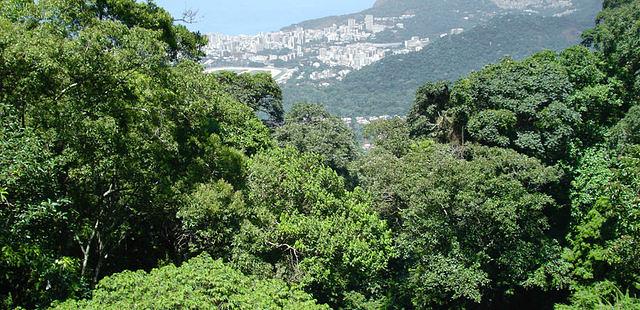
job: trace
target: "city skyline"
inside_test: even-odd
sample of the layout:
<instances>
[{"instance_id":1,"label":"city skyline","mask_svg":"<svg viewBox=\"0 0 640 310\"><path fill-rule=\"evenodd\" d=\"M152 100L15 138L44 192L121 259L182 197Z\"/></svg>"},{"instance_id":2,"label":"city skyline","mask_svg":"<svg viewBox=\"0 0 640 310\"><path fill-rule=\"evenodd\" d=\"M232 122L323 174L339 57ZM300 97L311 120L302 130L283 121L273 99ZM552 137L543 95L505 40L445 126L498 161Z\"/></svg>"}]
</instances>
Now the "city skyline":
<instances>
[{"instance_id":1,"label":"city skyline","mask_svg":"<svg viewBox=\"0 0 640 310\"><path fill-rule=\"evenodd\" d=\"M394 17L377 17L373 15L366 15L361 19L350 18L342 23L326 27L311 29L299 27L285 31L269 32L251 36L243 35L207 34L208 44L204 47L205 57L203 63L208 71L231 70L238 72L249 72L258 68L269 71L279 84L283 84L293 77L297 83L313 81L316 85L327 86L332 81L339 81L354 70L359 70L390 55L404 54L420 50L430 42L430 38L414 36L409 40L383 43L374 41L376 34L386 31L398 31L404 29L404 22L412 19L416 16L407 14Z\"/></svg>"},{"instance_id":2,"label":"city skyline","mask_svg":"<svg viewBox=\"0 0 640 310\"><path fill-rule=\"evenodd\" d=\"M168 10L174 17L179 18L185 10L191 10L198 11L197 22L185 25L191 30L206 33L221 33L229 35L254 35L261 32L272 32L292 24L298 23L306 20L334 15L340 15L358 12L371 7L375 0L326 0L321 2L292 0L272 0L267 2L262 0L245 0L241 1L225 0L216 0L212 1L202 0L157 0L157 4Z\"/></svg>"}]
</instances>

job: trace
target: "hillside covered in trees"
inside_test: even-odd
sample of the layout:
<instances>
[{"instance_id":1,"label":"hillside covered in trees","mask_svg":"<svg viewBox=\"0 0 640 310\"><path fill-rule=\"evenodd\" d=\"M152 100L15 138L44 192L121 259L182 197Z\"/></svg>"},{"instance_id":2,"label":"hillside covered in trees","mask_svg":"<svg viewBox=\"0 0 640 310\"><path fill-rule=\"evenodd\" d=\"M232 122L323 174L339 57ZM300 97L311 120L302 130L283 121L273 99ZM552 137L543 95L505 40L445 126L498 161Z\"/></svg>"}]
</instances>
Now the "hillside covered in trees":
<instances>
[{"instance_id":1,"label":"hillside covered in trees","mask_svg":"<svg viewBox=\"0 0 640 310\"><path fill-rule=\"evenodd\" d=\"M483 309L522 307L536 309L640 309L640 0L606 0L592 28L582 34L583 43L558 52L547 50L519 60L506 58L454 81L427 82L418 89L407 117L372 122L363 132L374 148L361 151L350 128L320 105L298 104L285 113L281 90L269 75L204 74L198 61L204 37L187 29L154 3L129 0L0 0L0 308L53 309Z\"/></svg>"},{"instance_id":2,"label":"hillside covered in trees","mask_svg":"<svg viewBox=\"0 0 640 310\"><path fill-rule=\"evenodd\" d=\"M344 116L405 115L408 111L415 92L419 86L427 82L442 80L453 81L488 64L496 62L505 57L521 59L543 49L549 49L557 51L579 43L581 31L591 27L603 1L597 0L576 0L569 14L561 14L568 8L552 6L555 1L506 1L514 6L520 3L538 3L550 6L547 10L536 7L526 10L526 6L519 9L498 8L493 1L425 1L395 0L385 2L366 12L378 16L408 13L416 14L416 18L411 19L402 33L381 33L376 35L382 42L402 42L412 36L429 37L433 42L420 51L407 54L390 55L380 61L348 74L343 80L333 82L328 87L291 80L283 86L284 100L287 107L301 101L322 103L333 113ZM462 27L466 30L461 34L437 38L455 27ZM464 14L475 17L467 20L463 19Z\"/></svg>"}]
</instances>

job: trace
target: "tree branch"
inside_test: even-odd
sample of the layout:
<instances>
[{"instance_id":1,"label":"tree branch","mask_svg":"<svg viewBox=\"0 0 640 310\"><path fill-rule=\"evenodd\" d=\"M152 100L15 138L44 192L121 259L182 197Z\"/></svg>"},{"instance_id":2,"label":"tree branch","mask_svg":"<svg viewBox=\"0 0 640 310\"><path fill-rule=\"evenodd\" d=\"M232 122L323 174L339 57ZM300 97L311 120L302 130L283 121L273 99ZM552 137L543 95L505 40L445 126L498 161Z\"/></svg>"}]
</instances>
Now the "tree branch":
<instances>
[{"instance_id":1,"label":"tree branch","mask_svg":"<svg viewBox=\"0 0 640 310\"><path fill-rule=\"evenodd\" d=\"M299 263L299 251L293 247L287 244L279 244L267 241L265 241L266 244L278 248L282 248L286 251L289 251L295 258L295 264L298 265Z\"/></svg>"},{"instance_id":2,"label":"tree branch","mask_svg":"<svg viewBox=\"0 0 640 310\"><path fill-rule=\"evenodd\" d=\"M61 91L60 94L57 95L54 100L56 101L60 99L66 92L75 87L78 86L78 83L73 83Z\"/></svg>"},{"instance_id":3,"label":"tree branch","mask_svg":"<svg viewBox=\"0 0 640 310\"><path fill-rule=\"evenodd\" d=\"M197 10L191 9L187 9L182 13L182 17L180 18L174 18L173 21L176 22L180 22L189 24L193 24L199 22L198 18L199 16L199 11Z\"/></svg>"}]
</instances>

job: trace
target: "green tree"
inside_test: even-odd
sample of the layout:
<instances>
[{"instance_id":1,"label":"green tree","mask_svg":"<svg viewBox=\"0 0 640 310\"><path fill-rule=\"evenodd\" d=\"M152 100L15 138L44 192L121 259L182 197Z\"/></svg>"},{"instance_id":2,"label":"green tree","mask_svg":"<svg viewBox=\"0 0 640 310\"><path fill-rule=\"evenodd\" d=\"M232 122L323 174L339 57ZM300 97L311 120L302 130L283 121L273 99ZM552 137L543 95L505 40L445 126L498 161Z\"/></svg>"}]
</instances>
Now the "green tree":
<instances>
[{"instance_id":1,"label":"green tree","mask_svg":"<svg viewBox=\"0 0 640 310\"><path fill-rule=\"evenodd\" d=\"M387 262L393 254L391 235L386 225L371 208L371 201L368 195L358 188L351 192L346 190L344 180L332 170L324 166L318 156L301 153L290 147L262 153L253 158L250 165L247 187L247 202L251 207L250 220L244 222L240 234L233 243L239 246L234 250L234 263L250 273L279 277L291 283L296 283L312 294L321 302L336 307L345 306L345 299L357 296L373 300L385 297L382 279L387 267Z\"/></svg>"},{"instance_id":2,"label":"green tree","mask_svg":"<svg viewBox=\"0 0 640 310\"><path fill-rule=\"evenodd\" d=\"M48 149L51 147L44 138L31 130L21 130L16 123L0 115L0 119L3 125L0 129L0 197L0 271L3 275L0 279L0 307L13 308L18 305L29 307L45 307L52 301L66 296L79 290L79 260L67 254L56 251L59 246L59 241L68 237L64 229L72 211L69 207L69 201L55 189L58 162Z\"/></svg>"},{"instance_id":3,"label":"green tree","mask_svg":"<svg viewBox=\"0 0 640 310\"><path fill-rule=\"evenodd\" d=\"M34 1L30 0L1 0L0 5L0 14L15 22L20 22L31 28L44 23L54 27L66 37L71 37L83 29L92 27L98 23L109 20L118 22L130 28L142 28L161 33L159 39L165 43L167 55L174 61L185 59L197 60L204 55L201 49L206 43L206 38L200 34L189 31L185 26L176 23L177 19L173 18L167 11L160 7L152 1L141 2L133 0L93 0L89 1L59 0Z\"/></svg>"},{"instance_id":4,"label":"green tree","mask_svg":"<svg viewBox=\"0 0 640 310\"><path fill-rule=\"evenodd\" d=\"M155 30L154 14L166 14L152 4L137 4L133 2L100 2L107 15L96 16L94 3L71 1L3 1L0 10L0 115L2 121L2 162L3 216L2 265L6 283L1 294L9 306L44 307L53 299L82 291L105 275L130 268L152 268L161 259L181 260L186 251L182 245L183 223L176 215L196 187L223 179L235 187L243 185L246 157L273 145L269 132L250 107L235 100L214 77L203 74L201 66L187 58L189 52L178 49L175 56L162 31ZM148 14L137 19L141 25L128 25L124 19L134 22L135 14ZM117 14L131 14L125 18Z\"/></svg>"},{"instance_id":5,"label":"green tree","mask_svg":"<svg viewBox=\"0 0 640 310\"><path fill-rule=\"evenodd\" d=\"M353 131L340 119L330 114L321 105L307 104L298 104L291 109L285 116L285 124L276 130L274 136L282 146L290 145L302 152L314 153L320 155L323 160L323 162L343 175L346 175L348 164L355 159L358 154L358 148L355 142L355 136Z\"/></svg>"},{"instance_id":6,"label":"green tree","mask_svg":"<svg viewBox=\"0 0 640 310\"><path fill-rule=\"evenodd\" d=\"M372 142L375 148L390 152L397 157L402 157L409 150L410 144L410 134L408 126L404 119L398 117L387 120L377 120L365 126L363 134L365 138Z\"/></svg>"},{"instance_id":7,"label":"green tree","mask_svg":"<svg viewBox=\"0 0 640 310\"><path fill-rule=\"evenodd\" d=\"M265 122L271 127L283 125L284 120L284 110L282 104L282 91L273 79L270 74L265 73L251 74L236 74L232 72L222 72L214 75L225 91L233 96L239 101L246 104L261 116L266 116Z\"/></svg>"},{"instance_id":8,"label":"green tree","mask_svg":"<svg viewBox=\"0 0 640 310\"><path fill-rule=\"evenodd\" d=\"M407 122L410 128L412 136L427 136L441 140L451 138L450 126L452 126L450 117L445 112L449 108L450 98L450 86L448 82L441 81L433 83L426 83L417 90L414 103L407 117Z\"/></svg>"},{"instance_id":9,"label":"green tree","mask_svg":"<svg viewBox=\"0 0 640 310\"><path fill-rule=\"evenodd\" d=\"M608 282L624 290L629 290L636 295L640 286L640 258L638 253L640 212L640 146L628 146L620 153L603 149L589 150L581 161L576 178L573 183L572 198L572 220L569 236L570 248L565 255L565 259L573 265L574 290L581 291Z\"/></svg>"},{"instance_id":10,"label":"green tree","mask_svg":"<svg viewBox=\"0 0 640 310\"><path fill-rule=\"evenodd\" d=\"M584 47L573 47L558 54L547 50L520 61L505 59L497 64L488 66L483 69L457 81L450 92L444 83L428 83L418 91L414 106L409 114L408 121L414 136L435 138L441 141L462 143L466 140L480 143L489 146L507 147L540 159L549 164L574 161L577 157L580 148L602 142L609 127L613 126L620 117L623 110L623 103L621 99L622 85L616 78L607 78L602 69L603 65L596 55Z\"/></svg>"},{"instance_id":11,"label":"green tree","mask_svg":"<svg viewBox=\"0 0 640 310\"><path fill-rule=\"evenodd\" d=\"M245 204L242 194L234 191L232 186L220 179L217 183L200 184L188 198L177 214L183 225L184 233L183 237L189 246L189 252L196 253L205 251L216 257L228 257L231 252L234 237L238 234L243 220L247 218L249 211Z\"/></svg>"},{"instance_id":12,"label":"green tree","mask_svg":"<svg viewBox=\"0 0 640 310\"><path fill-rule=\"evenodd\" d=\"M95 0L95 3L90 2L90 6L100 20L113 19L120 21L129 27L139 27L162 32L161 40L167 44L169 56L174 60L185 59L196 60L205 55L201 49L206 43L206 38L199 33L190 31L183 25L175 23L178 19L174 18L164 9L156 4L152 1L140 2L133 0Z\"/></svg>"},{"instance_id":13,"label":"green tree","mask_svg":"<svg viewBox=\"0 0 640 310\"><path fill-rule=\"evenodd\" d=\"M471 117L468 124L468 129L472 138L475 140L487 145L494 146L507 146L510 144L513 132L517 122L517 117L512 111L504 109L502 110L484 110Z\"/></svg>"},{"instance_id":14,"label":"green tree","mask_svg":"<svg viewBox=\"0 0 640 310\"><path fill-rule=\"evenodd\" d=\"M455 116L456 123L466 126L469 121L474 125L469 132L469 139L484 143L511 147L526 154L549 161L563 158L569 152L570 140L579 121L579 115L568 107L563 102L571 91L571 84L563 67L557 62L555 54L551 52L544 52L519 62L507 59L496 65L492 65L457 82L452 93L453 108L450 113ZM493 137L485 133L493 131L500 136ZM520 126L514 127L514 116Z\"/></svg>"},{"instance_id":15,"label":"green tree","mask_svg":"<svg viewBox=\"0 0 640 310\"><path fill-rule=\"evenodd\" d=\"M561 310L602 309L600 310L609 309L619 310L626 309L640 309L640 299L633 296L628 292L623 292L611 282L605 281L593 286L579 288L577 291L573 293L570 299L571 304L557 304L554 309Z\"/></svg>"},{"instance_id":16,"label":"green tree","mask_svg":"<svg viewBox=\"0 0 640 310\"><path fill-rule=\"evenodd\" d=\"M102 279L89 300L70 300L54 306L54 309L207 309L214 308L239 309L329 309L325 306L317 304L309 295L298 289L292 288L279 280L261 280L254 277L248 277L217 260L213 260L209 255L202 255L184 263L179 267L171 265L156 269L148 273L141 271L133 272L127 271Z\"/></svg>"},{"instance_id":17,"label":"green tree","mask_svg":"<svg viewBox=\"0 0 640 310\"><path fill-rule=\"evenodd\" d=\"M403 271L399 273L399 298L417 308L434 307L472 307L480 304L486 306L503 304L524 290L524 285L547 260L558 255L560 251L558 244L546 235L550 226L546 213L557 208L557 204L545 189L559 180L559 171L544 166L538 160L527 157L510 150L467 145L464 150L425 141L416 143L408 154L396 162L380 160L374 167L365 166L360 173L373 173L362 177L365 187L390 206L386 209L395 211L396 220L397 247L402 259ZM368 166L376 160L363 160ZM376 175L383 179L376 182ZM386 177L395 172L395 177Z\"/></svg>"},{"instance_id":18,"label":"green tree","mask_svg":"<svg viewBox=\"0 0 640 310\"><path fill-rule=\"evenodd\" d=\"M640 106L633 106L628 112L624 118L611 130L611 134L610 141L613 147L623 148L629 145L636 145L640 144Z\"/></svg>"},{"instance_id":19,"label":"green tree","mask_svg":"<svg viewBox=\"0 0 640 310\"><path fill-rule=\"evenodd\" d=\"M612 76L618 77L624 84L629 95L628 101L636 100L640 94L640 26L637 21L640 20L640 1L634 0L606 0L603 4L603 9L598 16L596 26L583 34L584 43L593 47L599 51L608 65L607 72Z\"/></svg>"}]
</instances>

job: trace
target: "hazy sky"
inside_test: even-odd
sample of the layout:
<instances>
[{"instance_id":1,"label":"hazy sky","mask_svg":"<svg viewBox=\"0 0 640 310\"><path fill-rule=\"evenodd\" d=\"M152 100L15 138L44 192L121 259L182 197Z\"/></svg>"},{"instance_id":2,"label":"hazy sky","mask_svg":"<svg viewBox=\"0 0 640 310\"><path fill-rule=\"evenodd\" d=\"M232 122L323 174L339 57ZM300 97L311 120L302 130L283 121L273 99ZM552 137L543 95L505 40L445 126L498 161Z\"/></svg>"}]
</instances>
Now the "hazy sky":
<instances>
[{"instance_id":1,"label":"hazy sky","mask_svg":"<svg viewBox=\"0 0 640 310\"><path fill-rule=\"evenodd\" d=\"M375 0L155 0L158 4L166 8L175 16L180 16L185 8L199 10L200 20L197 24L187 25L190 29L205 32L218 32L228 34L253 34L263 31L273 31L292 24L309 19L357 12L372 6Z\"/></svg>"}]
</instances>

